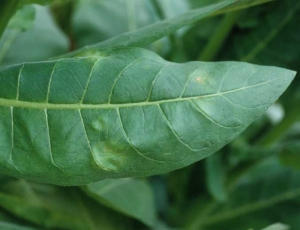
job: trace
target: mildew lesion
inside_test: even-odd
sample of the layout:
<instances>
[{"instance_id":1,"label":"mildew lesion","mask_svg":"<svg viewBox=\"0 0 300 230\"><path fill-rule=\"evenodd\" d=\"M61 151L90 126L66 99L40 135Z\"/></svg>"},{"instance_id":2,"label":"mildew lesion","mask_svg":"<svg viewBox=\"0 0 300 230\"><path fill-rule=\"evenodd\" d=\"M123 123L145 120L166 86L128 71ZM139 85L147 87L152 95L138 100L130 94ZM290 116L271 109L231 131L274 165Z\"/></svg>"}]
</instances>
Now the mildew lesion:
<instances>
[{"instance_id":1,"label":"mildew lesion","mask_svg":"<svg viewBox=\"0 0 300 230\"><path fill-rule=\"evenodd\" d=\"M192 82L201 84L205 84L209 78L210 76L209 72L201 69L197 70L193 75L193 78Z\"/></svg>"},{"instance_id":2,"label":"mildew lesion","mask_svg":"<svg viewBox=\"0 0 300 230\"><path fill-rule=\"evenodd\" d=\"M205 78L204 78L200 76L201 77L198 77L194 80L197 82L203 84L205 83Z\"/></svg>"},{"instance_id":3,"label":"mildew lesion","mask_svg":"<svg viewBox=\"0 0 300 230\"><path fill-rule=\"evenodd\" d=\"M102 59L108 56L109 56L109 55L106 49L90 49L88 48L79 53L73 56L72 58L76 58L89 57L93 58Z\"/></svg>"},{"instance_id":4,"label":"mildew lesion","mask_svg":"<svg viewBox=\"0 0 300 230\"><path fill-rule=\"evenodd\" d=\"M87 133L93 153L95 160L100 168L106 171L121 172L128 171L126 166L128 159L128 151L130 147L122 138L120 131L120 126L118 122L114 122L115 118L117 120L116 113L111 110L109 111L104 111L97 113L90 111L84 111L87 113L83 113L83 117L85 120L87 129Z\"/></svg>"},{"instance_id":5,"label":"mildew lesion","mask_svg":"<svg viewBox=\"0 0 300 230\"><path fill-rule=\"evenodd\" d=\"M97 161L103 170L109 171L120 172L124 171L127 159L125 152L126 152L126 147L125 149L123 148L119 145L110 141L107 141L103 142L97 142L92 144L92 149L95 155Z\"/></svg>"}]
</instances>

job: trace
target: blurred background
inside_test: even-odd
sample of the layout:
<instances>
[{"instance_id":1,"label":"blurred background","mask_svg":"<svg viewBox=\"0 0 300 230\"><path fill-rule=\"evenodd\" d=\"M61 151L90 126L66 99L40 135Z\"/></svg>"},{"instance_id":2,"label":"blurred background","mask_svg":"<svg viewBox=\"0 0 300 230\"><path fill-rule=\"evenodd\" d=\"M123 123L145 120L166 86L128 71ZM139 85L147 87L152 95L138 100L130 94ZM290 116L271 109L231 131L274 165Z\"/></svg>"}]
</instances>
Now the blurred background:
<instances>
[{"instance_id":1,"label":"blurred background","mask_svg":"<svg viewBox=\"0 0 300 230\"><path fill-rule=\"evenodd\" d=\"M0 229L163 229L241 230L252 229L262 229L277 222L280 229L300 229L300 81L298 75L280 99L268 111L235 140L208 158L183 169L149 178L109 180L81 187L62 187L38 184L5 176L0 176ZM0 67L24 62L42 61L147 25L176 16L189 10L217 2L219 0L65 0L43 5L26 5L17 11L0 39ZM186 27L152 44L148 48L170 61L176 62L201 61L241 61L264 65L277 66L300 71L300 2L296 0L278 0L238 11L207 18L192 26Z\"/></svg>"}]
</instances>

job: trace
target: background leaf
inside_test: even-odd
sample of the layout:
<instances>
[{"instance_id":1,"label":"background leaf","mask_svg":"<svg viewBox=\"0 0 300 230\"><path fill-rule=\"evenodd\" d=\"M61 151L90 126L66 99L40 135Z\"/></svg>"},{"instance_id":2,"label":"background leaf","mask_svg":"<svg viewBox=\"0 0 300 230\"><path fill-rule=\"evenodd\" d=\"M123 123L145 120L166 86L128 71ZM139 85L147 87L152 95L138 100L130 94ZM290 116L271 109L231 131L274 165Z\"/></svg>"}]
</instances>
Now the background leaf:
<instances>
[{"instance_id":1,"label":"background leaf","mask_svg":"<svg viewBox=\"0 0 300 230\"><path fill-rule=\"evenodd\" d=\"M233 0L226 0L213 5L211 5L201 8L189 11L176 17L166 20L157 23L152 25L147 26L135 31L124 33L120 35L107 40L82 49L70 54L65 55L63 56L67 57L71 56L86 49L93 48L105 48L123 46L134 46L143 47L159 39L172 33L185 26L191 25L199 20L212 14L223 13L222 10L223 8L225 12L233 10L237 8L241 8L245 5L268 2L268 0L258 0L260 1L252 0L241 1Z\"/></svg>"},{"instance_id":2,"label":"background leaf","mask_svg":"<svg viewBox=\"0 0 300 230\"><path fill-rule=\"evenodd\" d=\"M23 219L33 223L39 226L43 226L46 228L73 229L98 229L100 225L105 229L126 229L131 228L127 220L120 215L116 213L98 205L92 200L84 196L78 189L68 188L61 188L53 186L37 184L21 180L13 180L6 183L2 184L0 195L0 206L10 212Z\"/></svg>"},{"instance_id":3,"label":"background leaf","mask_svg":"<svg viewBox=\"0 0 300 230\"><path fill-rule=\"evenodd\" d=\"M142 47L147 45L175 31L183 27L193 23L214 12L222 8L235 2L235 0L226 0L224 2L209 6L205 8L201 8L193 11L189 11L173 19L166 20L150 26L140 29L140 30L127 33L121 35L99 44L94 45L93 47L105 47L128 46L138 46Z\"/></svg>"},{"instance_id":4,"label":"background leaf","mask_svg":"<svg viewBox=\"0 0 300 230\"><path fill-rule=\"evenodd\" d=\"M19 63L26 61L28 62L33 61L40 61L45 60L55 55L58 55L67 51L69 45L66 36L59 30L55 24L52 19L48 8L39 6L29 6L26 8L35 10L35 18L33 22L28 21L27 19L23 17L17 20L25 21L27 26L33 23L31 28L26 26L28 30L22 32L11 28L7 28L6 32L0 41L0 56L3 56L3 60L0 64L2 66ZM9 46L6 48L7 44Z\"/></svg>"},{"instance_id":5,"label":"background leaf","mask_svg":"<svg viewBox=\"0 0 300 230\"><path fill-rule=\"evenodd\" d=\"M0 54L0 63L5 56L7 52L10 48L12 44L15 40L18 35L23 31L25 31L31 28L32 27L35 15L35 11L34 7L30 6L25 6L16 13L11 19L6 29L4 34L0 37L0 49L1 47Z\"/></svg>"},{"instance_id":6,"label":"background leaf","mask_svg":"<svg viewBox=\"0 0 300 230\"><path fill-rule=\"evenodd\" d=\"M75 12L73 25L78 48L111 38L118 35L156 22L160 19L150 1L127 0L105 1L99 1L96 0L92 1L79 1L77 8ZM100 20L103 23L99 23Z\"/></svg>"},{"instance_id":7,"label":"background leaf","mask_svg":"<svg viewBox=\"0 0 300 230\"><path fill-rule=\"evenodd\" d=\"M281 149L280 153L279 158L282 164L287 165L295 169L296 169L300 170L300 159L299 155L300 143L298 142L289 142Z\"/></svg>"},{"instance_id":8,"label":"background leaf","mask_svg":"<svg viewBox=\"0 0 300 230\"><path fill-rule=\"evenodd\" d=\"M86 193L91 197L100 203L113 209L120 212L135 218L143 222L147 225L153 227L158 222L156 216L155 206L152 188L148 182L144 180L128 178L123 179L109 179L88 185L83 188Z\"/></svg>"},{"instance_id":9,"label":"background leaf","mask_svg":"<svg viewBox=\"0 0 300 230\"><path fill-rule=\"evenodd\" d=\"M261 230L288 230L289 228L288 226L280 223L275 223L277 224L274 224L263 229Z\"/></svg>"},{"instance_id":10,"label":"background leaf","mask_svg":"<svg viewBox=\"0 0 300 230\"><path fill-rule=\"evenodd\" d=\"M208 187L208 189L213 197L217 200L221 202L225 201L227 198L227 196L225 188L225 181L224 177L226 176L226 172L225 172L223 163L222 162L222 155L220 153L212 155L205 160L206 172L206 179Z\"/></svg>"},{"instance_id":11,"label":"background leaf","mask_svg":"<svg viewBox=\"0 0 300 230\"><path fill-rule=\"evenodd\" d=\"M298 217L299 215L299 209L296 207L299 202L300 193L299 176L299 171L287 167L281 166L276 158L271 158L262 162L248 171L248 173L241 177L238 182L231 186L228 202L224 204L212 203L210 211L196 221L207 229L222 229L226 228L235 229L246 229L250 227L254 229L258 229L275 222L279 220L288 224L293 228L298 229L300 224ZM189 229L195 229L192 225ZM287 208L291 211L285 212Z\"/></svg>"},{"instance_id":12,"label":"background leaf","mask_svg":"<svg viewBox=\"0 0 300 230\"><path fill-rule=\"evenodd\" d=\"M60 0L20 0L20 4L35 4L46 5L56 1L62 1Z\"/></svg>"},{"instance_id":13,"label":"background leaf","mask_svg":"<svg viewBox=\"0 0 300 230\"><path fill-rule=\"evenodd\" d=\"M250 10L244 15L244 19L241 19L241 29L228 42L228 46L232 47L229 51L223 52L220 57L221 60L238 60L256 63L261 63L265 65L274 65L286 68L290 68L295 70L299 70L299 64L300 52L298 44L300 39L300 33L298 27L300 20L300 5L298 1L292 0L288 0L284 1L275 1L268 7ZM297 83L293 84L293 89L285 95L286 100L290 101L299 98L299 83L297 79ZM251 20L256 20L256 24L251 27L243 27L242 22L246 23ZM293 107L293 103L285 103L285 106L290 105Z\"/></svg>"},{"instance_id":14,"label":"background leaf","mask_svg":"<svg viewBox=\"0 0 300 230\"><path fill-rule=\"evenodd\" d=\"M0 227L1 229L10 230L35 230L35 229L30 227L20 226L13 224L4 222L0 222Z\"/></svg>"}]
</instances>

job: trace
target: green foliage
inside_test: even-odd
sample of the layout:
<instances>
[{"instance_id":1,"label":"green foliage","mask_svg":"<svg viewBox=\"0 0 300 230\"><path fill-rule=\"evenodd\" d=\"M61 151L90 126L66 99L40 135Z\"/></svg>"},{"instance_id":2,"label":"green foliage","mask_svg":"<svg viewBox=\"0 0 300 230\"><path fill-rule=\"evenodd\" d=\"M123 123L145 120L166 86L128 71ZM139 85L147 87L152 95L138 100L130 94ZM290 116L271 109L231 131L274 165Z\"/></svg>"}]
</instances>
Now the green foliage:
<instances>
[{"instance_id":1,"label":"green foliage","mask_svg":"<svg viewBox=\"0 0 300 230\"><path fill-rule=\"evenodd\" d=\"M18 21L25 23L25 25L30 25L25 32L22 28L12 28L8 27L0 40L0 59L3 60L0 65L7 65L18 64L22 62L27 62L47 60L49 58L60 54L68 50L68 40L66 36L61 32L52 20L49 10L40 6L25 6L34 10L35 17L30 22L27 18L21 17ZM17 15L16 15L11 19L14 20ZM18 14L22 16L26 14ZM32 39L37 38L39 39Z\"/></svg>"},{"instance_id":2,"label":"green foliage","mask_svg":"<svg viewBox=\"0 0 300 230\"><path fill-rule=\"evenodd\" d=\"M35 10L33 6L24 6L23 8L18 11L17 12L11 19L8 25L7 26L6 30L2 37L0 39L0 47L2 47L1 51L0 52L0 61L2 61L10 47L20 33L29 29L33 26L34 16L35 18Z\"/></svg>"},{"instance_id":3,"label":"green foliage","mask_svg":"<svg viewBox=\"0 0 300 230\"><path fill-rule=\"evenodd\" d=\"M110 179L87 185L82 188L89 196L93 198L101 204L116 210L129 216L131 216L141 221L150 226L154 226L157 222L156 212L154 204L154 199L152 189L149 182L143 180L137 179L126 178L122 179Z\"/></svg>"},{"instance_id":4,"label":"green foliage","mask_svg":"<svg viewBox=\"0 0 300 230\"><path fill-rule=\"evenodd\" d=\"M0 227L1 229L10 230L35 230L35 229L30 227L20 226L13 224L4 222L0 222Z\"/></svg>"},{"instance_id":5,"label":"green foliage","mask_svg":"<svg viewBox=\"0 0 300 230\"><path fill-rule=\"evenodd\" d=\"M184 64L169 63L150 51L137 48L120 48L111 50L92 50L79 56L48 62L23 64L0 69L0 83L5 90L0 91L0 111L2 119L1 126L4 131L0 135L2 153L1 158L1 172L7 174L46 183L65 185L77 185L89 183L108 178L140 176L146 176L166 172L183 167L208 156L219 149L239 135L250 123L258 117L273 103L292 81L295 72L273 67L266 67L234 62L206 63L196 62ZM201 136L197 130L203 130ZM72 161L67 160L72 156Z\"/></svg>"},{"instance_id":6,"label":"green foliage","mask_svg":"<svg viewBox=\"0 0 300 230\"><path fill-rule=\"evenodd\" d=\"M213 14L218 14L236 9L252 3L258 2L262 3L268 0L245 0L241 1L235 0L226 0L221 2L201 8L189 11L176 17L169 19L153 24L144 27L140 29L125 33L102 42L85 48L85 49L96 48L104 48L111 47L128 46L143 47L159 39L172 33L181 28L194 23L205 17L209 16ZM82 52L80 50L74 53ZM75 54L64 55L69 56Z\"/></svg>"},{"instance_id":7,"label":"green foliage","mask_svg":"<svg viewBox=\"0 0 300 230\"><path fill-rule=\"evenodd\" d=\"M60 0L20 0L20 4L24 4L22 5L29 4L35 4L46 5L51 3L55 1L62 1Z\"/></svg>"},{"instance_id":8,"label":"green foliage","mask_svg":"<svg viewBox=\"0 0 300 230\"><path fill-rule=\"evenodd\" d=\"M230 229L277 230L300 229L300 140L299 78L294 76L300 65L300 35L299 24L300 6L297 0L270 1L266 0L95 0L0 0L0 173L0 229L94 229L217 230ZM61 187L68 185L82 187Z\"/></svg>"},{"instance_id":9,"label":"green foliage","mask_svg":"<svg viewBox=\"0 0 300 230\"><path fill-rule=\"evenodd\" d=\"M105 229L125 229L129 227L122 216L110 210L98 205L75 188L63 188L47 185L37 184L22 180L12 180L3 184L2 190L0 193L0 206L4 209L23 219L36 224L41 225L47 228L78 229L97 229L97 226L101 226Z\"/></svg>"},{"instance_id":10,"label":"green foliage","mask_svg":"<svg viewBox=\"0 0 300 230\"><path fill-rule=\"evenodd\" d=\"M232 198L228 203L217 205L212 209L209 216L202 220L201 225L212 226L207 229L222 229L224 228L237 229L249 227L249 218L252 228L257 229L271 221L276 222L278 219L286 223L291 216L292 215L299 215L299 210L293 214L284 212L278 213L276 217L270 215L265 217L264 213L268 211L272 212L272 206L282 207L281 210L284 210L284 205L278 205L282 202L286 202L292 204L299 201L300 193L300 172L281 166L276 159L270 159L256 166L230 188L229 191ZM297 226L300 227L300 223L298 220ZM222 222L222 225L217 225Z\"/></svg>"},{"instance_id":11,"label":"green foliage","mask_svg":"<svg viewBox=\"0 0 300 230\"><path fill-rule=\"evenodd\" d=\"M215 199L221 202L222 202L226 201L227 197L225 186L225 179L226 173L224 172L224 168L222 160L222 155L220 154L215 154L210 157L209 157L205 160L206 168L206 174L207 178L206 178L208 189L208 190Z\"/></svg>"},{"instance_id":12,"label":"green foliage","mask_svg":"<svg viewBox=\"0 0 300 230\"><path fill-rule=\"evenodd\" d=\"M289 230L289 226L279 223L275 223L277 224L274 224L263 229L261 230Z\"/></svg>"}]
</instances>

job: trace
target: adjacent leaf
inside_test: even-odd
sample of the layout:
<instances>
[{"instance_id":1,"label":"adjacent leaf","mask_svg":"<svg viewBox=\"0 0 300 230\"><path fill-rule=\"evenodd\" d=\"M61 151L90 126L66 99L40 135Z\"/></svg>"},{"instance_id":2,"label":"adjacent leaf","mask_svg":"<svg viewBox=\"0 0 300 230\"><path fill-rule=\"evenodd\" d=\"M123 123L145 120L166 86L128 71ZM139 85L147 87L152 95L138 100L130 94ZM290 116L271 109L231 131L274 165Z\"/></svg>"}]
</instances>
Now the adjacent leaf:
<instances>
[{"instance_id":1,"label":"adjacent leaf","mask_svg":"<svg viewBox=\"0 0 300 230\"><path fill-rule=\"evenodd\" d=\"M284 146L280 151L280 153L279 158L282 164L287 165L295 169L300 170L300 155L299 151L300 147L300 143L298 142L291 142Z\"/></svg>"},{"instance_id":2,"label":"adjacent leaf","mask_svg":"<svg viewBox=\"0 0 300 230\"><path fill-rule=\"evenodd\" d=\"M74 33L78 47L88 45L111 38L118 35L159 21L159 17L155 11L150 1L130 0L116 0L112 1L108 0L101 1L95 0L90 1L80 0L75 12L73 26Z\"/></svg>"},{"instance_id":3,"label":"adjacent leaf","mask_svg":"<svg viewBox=\"0 0 300 230\"><path fill-rule=\"evenodd\" d=\"M254 146L243 144L239 145L239 144L233 142L231 147L232 149L232 153L230 156L230 161L232 162L232 166L248 163L255 163L272 156L278 156L282 164L287 165L296 169L300 169L299 151L300 147L300 143L297 141L288 141L272 146Z\"/></svg>"},{"instance_id":4,"label":"adjacent leaf","mask_svg":"<svg viewBox=\"0 0 300 230\"><path fill-rule=\"evenodd\" d=\"M9 65L23 62L32 61L39 61L46 60L55 55L61 54L67 51L68 47L68 41L67 39L54 23L49 12L48 8L40 6L27 6L30 8L34 8L35 12L35 18L32 27L29 28L30 24L28 20L30 19L30 14L27 14L27 18L19 19L26 23L28 30L21 32L10 32L16 30L9 29L4 35L6 34L6 40L0 40L0 56L4 53L4 58L0 65Z\"/></svg>"},{"instance_id":5,"label":"adjacent leaf","mask_svg":"<svg viewBox=\"0 0 300 230\"><path fill-rule=\"evenodd\" d=\"M135 31L129 32L123 34L103 42L93 45L93 47L109 47L114 46L112 47L119 46L139 46L143 47L187 25L192 24L205 17L237 1L238 0L226 0L226 1L205 7L194 10L189 11L176 17L147 26Z\"/></svg>"},{"instance_id":6,"label":"adjacent leaf","mask_svg":"<svg viewBox=\"0 0 300 230\"><path fill-rule=\"evenodd\" d=\"M225 186L225 177L226 173L224 169L224 165L222 161L222 155L220 154L215 154L211 156L207 158L206 158L205 162L206 176L206 182L210 193L217 201L224 202L227 198L227 196Z\"/></svg>"},{"instance_id":7,"label":"adjacent leaf","mask_svg":"<svg viewBox=\"0 0 300 230\"><path fill-rule=\"evenodd\" d=\"M207 157L235 138L253 121L262 114L283 92L295 76L295 72L275 67L264 67L245 63L229 62L210 63L196 62L181 64L167 62L152 52L138 48L121 48L109 50L91 50L88 55L47 62L29 63L7 67L0 70L0 125L1 173L37 181L62 185L75 185L86 184L108 178L147 176L166 172L180 168Z\"/></svg>"},{"instance_id":8,"label":"adjacent leaf","mask_svg":"<svg viewBox=\"0 0 300 230\"><path fill-rule=\"evenodd\" d=\"M15 180L2 184L3 186L0 193L0 206L12 214L18 217L33 223L41 227L41 229L61 229L80 230L91 229L95 230L100 228L110 230L121 229L132 229L131 223L124 217L119 214L99 205L87 197L75 188L63 188L47 185L37 184L23 180Z\"/></svg>"},{"instance_id":9,"label":"adjacent leaf","mask_svg":"<svg viewBox=\"0 0 300 230\"><path fill-rule=\"evenodd\" d=\"M20 0L20 4L35 4L46 5L52 3L50 2L59 1L63 1L61 0Z\"/></svg>"},{"instance_id":10,"label":"adjacent leaf","mask_svg":"<svg viewBox=\"0 0 300 230\"><path fill-rule=\"evenodd\" d=\"M5 56L7 51L9 50L12 44L21 31L25 31L29 29L33 26L33 23L35 15L35 10L33 6L26 6L21 9L13 16L8 25L4 33L0 38L0 63Z\"/></svg>"},{"instance_id":11,"label":"adjacent leaf","mask_svg":"<svg viewBox=\"0 0 300 230\"><path fill-rule=\"evenodd\" d=\"M188 10L192 9L192 8L191 4L189 0L188 1L184 0L177 0L175 5L174 2L169 0L152 0L149 2L151 2L160 16L161 19L172 18L170 17L175 17L187 11ZM211 2L206 5L213 4L213 2L212 2ZM198 7L192 7L194 8L199 8L199 5Z\"/></svg>"},{"instance_id":12,"label":"adjacent leaf","mask_svg":"<svg viewBox=\"0 0 300 230\"><path fill-rule=\"evenodd\" d=\"M189 229L199 229L200 226L208 230L229 229L236 230L253 228L254 229L260 229L273 223L279 221L287 224L293 229L300 229L300 221L299 217L300 211L300 172L281 165L276 157L266 160L257 165L240 179L235 185L231 187L227 202L223 204L219 203L214 203L210 211L197 220L197 227Z\"/></svg>"},{"instance_id":13,"label":"adjacent leaf","mask_svg":"<svg viewBox=\"0 0 300 230\"><path fill-rule=\"evenodd\" d=\"M294 68L298 69L299 67L300 50L298 45L300 40L300 31L297 29L300 21L300 3L296 0L288 0L284 1L274 1L268 8L262 9L259 15L264 15L259 18L259 23L253 29L249 30L248 28L242 30L231 37L230 44L233 44L234 48L229 51L227 50L223 52L222 59L230 59L246 61L268 65L276 65L287 68ZM247 15L248 21L251 17L251 11L249 11L249 15ZM257 19L257 15L254 10L253 18Z\"/></svg>"},{"instance_id":14,"label":"adjacent leaf","mask_svg":"<svg viewBox=\"0 0 300 230\"><path fill-rule=\"evenodd\" d=\"M90 196L102 204L112 208L115 210L135 218L150 226L154 226L158 222L156 218L156 214L153 193L152 189L147 181L142 180L138 179L124 178L126 179L110 179L88 185L84 187L84 191Z\"/></svg>"},{"instance_id":15,"label":"adjacent leaf","mask_svg":"<svg viewBox=\"0 0 300 230\"><path fill-rule=\"evenodd\" d=\"M132 46L143 47L155 41L172 33L185 26L191 25L203 18L213 14L218 14L230 11L252 6L252 5L259 4L270 1L271 0L226 0L221 2L197 9L188 11L185 13L173 18L169 19L153 24L147 26L140 29L124 33L103 42L98 43L88 47L83 48L75 52L64 55L64 57L69 57L73 55L81 52L87 49L94 48L109 48L123 46Z\"/></svg>"},{"instance_id":16,"label":"adjacent leaf","mask_svg":"<svg viewBox=\"0 0 300 230\"><path fill-rule=\"evenodd\" d=\"M0 37L1 37L11 18L14 15L18 8L18 0L3 0L1 1L0 16Z\"/></svg>"},{"instance_id":17,"label":"adjacent leaf","mask_svg":"<svg viewBox=\"0 0 300 230\"><path fill-rule=\"evenodd\" d=\"M32 26L35 15L35 10L33 6L24 6L24 7L17 11L16 13L11 19L8 25L7 29L13 29L20 30L20 31L29 29Z\"/></svg>"},{"instance_id":18,"label":"adjacent leaf","mask_svg":"<svg viewBox=\"0 0 300 230\"><path fill-rule=\"evenodd\" d=\"M265 228L261 229L264 230L288 230L290 229L289 226L286 225L281 223L278 223L274 224Z\"/></svg>"},{"instance_id":19,"label":"adjacent leaf","mask_svg":"<svg viewBox=\"0 0 300 230\"><path fill-rule=\"evenodd\" d=\"M30 230L34 229L29 227L31 227L30 224L19 219L7 212L5 212L2 208L0 211L0 229L19 229ZM2 184L5 184L5 182L1 181Z\"/></svg>"},{"instance_id":20,"label":"adjacent leaf","mask_svg":"<svg viewBox=\"0 0 300 230\"><path fill-rule=\"evenodd\" d=\"M299 13L300 9L300 5L299 1L293 0L289 0L282 2L274 2L271 13L269 9L267 10L265 19L261 21L258 27L248 33L238 34L234 39L234 48L230 51L236 53L240 60L245 61L249 61L269 65L269 64L294 68L295 68L299 65L293 62L299 58L299 49L296 45L300 40L300 35L294 32L300 30L300 27L298 22L300 18Z\"/></svg>"},{"instance_id":21,"label":"adjacent leaf","mask_svg":"<svg viewBox=\"0 0 300 230\"><path fill-rule=\"evenodd\" d=\"M223 55L221 55L221 59L226 60L237 60L248 61L268 65L273 65L298 70L300 69L300 48L299 50L300 34L299 26L300 20L300 3L296 0L287 0L285 1L275 1L266 8L260 9L259 13L250 11L244 16L248 18L254 18L258 23L250 28L236 30L235 36L228 40L228 45L235 47L228 51L223 51ZM286 110L286 115L282 121L268 132L259 142L261 145L270 145L281 140L285 135L284 130L288 130L294 122L298 119L299 111L298 107L300 96L299 79L296 80L282 98L283 105Z\"/></svg>"},{"instance_id":22,"label":"adjacent leaf","mask_svg":"<svg viewBox=\"0 0 300 230\"><path fill-rule=\"evenodd\" d=\"M241 1L237 1L234 5L225 7L224 9L220 10L217 12L212 15L215 15L222 14L238 10L249 8L253 6L270 2L274 1L276 0L239 0Z\"/></svg>"},{"instance_id":23,"label":"adjacent leaf","mask_svg":"<svg viewBox=\"0 0 300 230\"><path fill-rule=\"evenodd\" d=\"M27 227L14 224L6 222L0 222L0 227L1 229L10 230L35 230L35 228Z\"/></svg>"}]
</instances>

